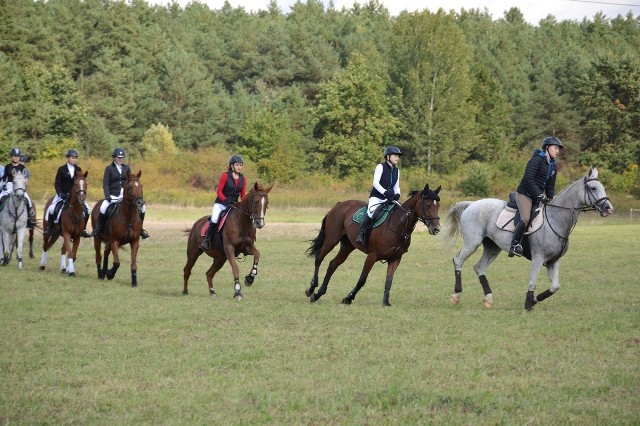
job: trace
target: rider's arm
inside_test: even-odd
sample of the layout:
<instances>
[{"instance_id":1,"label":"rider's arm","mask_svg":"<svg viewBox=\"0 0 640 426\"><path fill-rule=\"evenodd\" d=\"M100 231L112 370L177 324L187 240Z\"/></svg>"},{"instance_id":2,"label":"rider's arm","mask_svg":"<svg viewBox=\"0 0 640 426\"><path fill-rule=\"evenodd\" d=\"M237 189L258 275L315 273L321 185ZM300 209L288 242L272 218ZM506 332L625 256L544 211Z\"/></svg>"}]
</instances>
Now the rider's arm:
<instances>
[{"instance_id":1,"label":"rider's arm","mask_svg":"<svg viewBox=\"0 0 640 426\"><path fill-rule=\"evenodd\" d=\"M247 182L246 176L243 180L243 184L241 189L240 198L242 201L245 197L246 193L246 180Z\"/></svg>"},{"instance_id":2,"label":"rider's arm","mask_svg":"<svg viewBox=\"0 0 640 426\"><path fill-rule=\"evenodd\" d=\"M398 168L398 178L394 186L393 191L394 189L394 194L400 194L400 171Z\"/></svg>"},{"instance_id":3,"label":"rider's arm","mask_svg":"<svg viewBox=\"0 0 640 426\"><path fill-rule=\"evenodd\" d=\"M227 182L228 174L226 172L221 175L217 188L217 194L218 198L222 201L226 201L226 196L224 195L223 190Z\"/></svg>"},{"instance_id":4,"label":"rider's arm","mask_svg":"<svg viewBox=\"0 0 640 426\"><path fill-rule=\"evenodd\" d=\"M374 171L373 182L373 186L380 194L384 194L386 190L380 183L380 181L382 174L383 170L383 166L382 164L378 164L375 169Z\"/></svg>"}]
</instances>

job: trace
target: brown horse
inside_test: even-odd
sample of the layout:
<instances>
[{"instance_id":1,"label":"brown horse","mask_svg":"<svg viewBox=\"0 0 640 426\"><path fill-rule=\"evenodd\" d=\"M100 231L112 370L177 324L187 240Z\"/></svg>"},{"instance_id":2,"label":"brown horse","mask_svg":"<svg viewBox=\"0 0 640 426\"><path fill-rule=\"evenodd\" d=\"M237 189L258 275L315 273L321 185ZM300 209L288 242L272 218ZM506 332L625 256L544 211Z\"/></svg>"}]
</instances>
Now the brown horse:
<instances>
[{"instance_id":1,"label":"brown horse","mask_svg":"<svg viewBox=\"0 0 640 426\"><path fill-rule=\"evenodd\" d=\"M122 200L116 203L113 213L109 214L110 206L107 212L108 220L94 238L94 246L96 254L96 262L98 278L112 280L115 276L120 265L119 248L129 243L131 254L131 287L137 287L137 265L136 261L142 227L141 211L144 205L143 186L140 181L141 169L137 174L127 173L127 179L124 185ZM93 229L97 226L99 218L99 211L102 199L93 208L91 216ZM108 259L111 252L113 253L113 268L108 268ZM105 242L104 257L101 255L101 243Z\"/></svg>"},{"instance_id":2,"label":"brown horse","mask_svg":"<svg viewBox=\"0 0 640 426\"><path fill-rule=\"evenodd\" d=\"M87 183L88 171L83 174L75 173L73 187L68 197L64 202L58 223L52 225L52 230L51 235L44 235L43 242L43 251L40 264L40 270L46 270L47 251L57 240L60 236L64 237L61 249L61 261L60 266L62 274L66 272L69 276L76 277L74 264L77 252L86 223L85 210L85 202L88 188ZM43 226L46 230L47 224L47 211L54 197L50 197L45 204L43 220Z\"/></svg>"},{"instance_id":3,"label":"brown horse","mask_svg":"<svg viewBox=\"0 0 640 426\"><path fill-rule=\"evenodd\" d=\"M351 304L357 293L365 284L370 270L377 261L387 261L387 271L383 299L383 306L390 306L389 299L393 276L404 254L410 246L412 233L418 220L426 225L431 235L436 235L440 229L438 213L440 199L438 195L441 187L430 191L428 183L422 191L414 191L409 194L408 200L401 204L396 201L394 206L385 222L372 230L365 247L355 242L359 232L359 224L353 220L354 215L367 203L356 200L340 202L333 207L323 219L321 229L317 237L311 241L311 245L307 251L308 255L315 258L315 266L313 278L305 293L312 303L325 294L331 277L336 270L356 248L367 254L361 274L355 288L342 300L342 304ZM330 261L323 283L316 294L313 293L318 284L318 274L321 263L338 243L340 243L339 253Z\"/></svg>"},{"instance_id":4,"label":"brown horse","mask_svg":"<svg viewBox=\"0 0 640 426\"><path fill-rule=\"evenodd\" d=\"M265 224L265 216L269 201L268 194L274 185L265 188L256 181L254 186L239 203L232 205L228 212L221 233L223 250L218 247L217 242L212 239L210 250L205 251L207 255L213 258L213 262L206 274L208 284L209 294L213 297L216 293L213 287L213 277L220 270L227 260L231 265L234 281L234 297L238 300L243 299L239 279L239 269L236 257L242 255L252 255L254 260L251 272L245 278L245 286L251 286L257 274L258 263L260 259L260 253L254 244L256 240L256 228L261 229ZM184 283L183 294L188 295L188 281L193 267L198 258L203 252L200 246L204 238L203 233L203 226L210 221L210 216L205 216L196 221L191 229L184 232L189 234L187 246L187 262L184 268Z\"/></svg>"}]
</instances>

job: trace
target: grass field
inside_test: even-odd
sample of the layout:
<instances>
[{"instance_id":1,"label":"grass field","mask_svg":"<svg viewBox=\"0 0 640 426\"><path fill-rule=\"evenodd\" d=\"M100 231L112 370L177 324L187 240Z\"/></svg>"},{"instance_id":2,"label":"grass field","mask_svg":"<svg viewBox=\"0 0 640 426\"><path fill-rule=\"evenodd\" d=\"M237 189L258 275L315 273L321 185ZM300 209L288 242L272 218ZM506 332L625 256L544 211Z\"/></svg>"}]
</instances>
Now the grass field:
<instances>
[{"instance_id":1,"label":"grass field","mask_svg":"<svg viewBox=\"0 0 640 426\"><path fill-rule=\"evenodd\" d=\"M395 276L390 308L381 307L385 266L377 264L351 307L339 303L355 284L365 256L357 252L335 273L326 296L312 305L303 294L312 276L313 261L303 255L309 240L315 237L324 211L311 209L268 213L266 227L258 232L257 246L263 254L255 284L243 290L244 300L233 301L233 281L227 264L214 282L218 296L209 298L204 274L211 261L202 256L193 271L188 296L181 296L186 240L181 231L208 211L150 207L147 224L153 238L142 242L138 260L138 289L129 287L129 251L123 253L123 264L114 281L97 281L91 242L83 241L76 264L77 278L59 274L59 242L50 252L47 272L38 271L42 235L36 237L36 259L27 259L24 271L18 271L14 262L0 270L0 424L534 424L640 424L640 225L621 220L599 221L594 213L583 215L571 238L571 248L561 262L561 290L528 313L523 310L529 262L500 256L488 273L496 301L492 310L482 308L482 292L472 268L478 253L465 264L463 302L454 308L449 302L454 282L451 254L420 224ZM250 258L240 264L242 277L250 271ZM537 293L549 287L544 272Z\"/></svg>"}]
</instances>

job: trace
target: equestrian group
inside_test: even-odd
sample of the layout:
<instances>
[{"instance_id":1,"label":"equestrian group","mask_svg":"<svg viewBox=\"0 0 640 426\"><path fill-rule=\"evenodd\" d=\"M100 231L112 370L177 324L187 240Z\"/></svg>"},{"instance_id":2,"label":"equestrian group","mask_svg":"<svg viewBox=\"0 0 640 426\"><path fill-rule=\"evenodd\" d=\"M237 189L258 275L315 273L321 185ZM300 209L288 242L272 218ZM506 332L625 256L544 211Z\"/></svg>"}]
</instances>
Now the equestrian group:
<instances>
[{"instance_id":1,"label":"equestrian group","mask_svg":"<svg viewBox=\"0 0 640 426\"><path fill-rule=\"evenodd\" d=\"M453 258L455 285L451 301L455 306L462 298L462 265L482 244L483 252L474 269L484 292L483 303L488 308L493 306L493 294L486 275L487 268L503 250L511 257L525 257L531 264L524 308L529 311L538 303L555 294L559 288L559 260L568 250L569 237L577 222L579 213L596 210L604 217L613 213L613 208L595 167L556 195L555 188L557 170L555 159L564 147L557 137L547 137L529 160L516 192L509 194L508 200L484 199L454 203L448 211L443 240L452 247L458 235L462 235L463 247ZM389 306L393 278L403 256L409 249L413 231L420 221L432 236L441 232L439 212L441 187L432 190L427 183L422 189L410 191L405 201L401 203L399 160L403 153L394 145L384 150L384 159L374 170L371 192L367 201L349 200L337 203L323 218L319 233L310 243L307 253L315 262L313 276L305 293L311 302L316 302L327 292L329 281L336 270L356 248L367 256L355 286L342 300L342 304L352 304L365 283L374 264L379 261L387 263L382 305ZM104 199L96 203L91 214L86 203L88 174L77 165L78 153L74 149L67 151L67 163L58 169L55 182L56 195L46 202L43 221L44 241L40 269L45 269L48 248L61 236L63 240L60 268L64 272L75 276L74 262L81 237L93 237L98 278L113 279L120 265L119 248L129 243L131 254L131 286L137 286L136 259L140 240L150 236L142 227L146 210L140 178L141 171L134 175L124 162L125 152L121 147L113 151L113 161L105 169L103 180ZM226 262L230 263L233 277L234 299L242 299L238 258L249 255L253 257L251 271L244 279L244 284L249 287L257 276L260 253L255 245L256 231L264 226L269 193L274 185L266 187L257 182L248 186L242 171L243 159L234 154L219 180L211 215L202 217L187 231L187 261L184 267L183 295L188 295L188 281L195 263L203 252L213 259L206 273L208 292L214 297L213 278ZM3 265L9 263L11 248L16 237L19 267L22 268L22 242L26 228L35 223L35 212L26 191L27 184L26 169L15 160L22 153L15 147L10 153L13 162L6 166L2 179L4 186L0 203L0 226L2 231ZM535 288L542 265L547 268L551 287L536 295ZM338 244L340 248L329 264L320 287L319 270L324 259ZM93 231L89 234L84 230L91 216ZM114 258L112 268L107 267L110 252Z\"/></svg>"}]
</instances>

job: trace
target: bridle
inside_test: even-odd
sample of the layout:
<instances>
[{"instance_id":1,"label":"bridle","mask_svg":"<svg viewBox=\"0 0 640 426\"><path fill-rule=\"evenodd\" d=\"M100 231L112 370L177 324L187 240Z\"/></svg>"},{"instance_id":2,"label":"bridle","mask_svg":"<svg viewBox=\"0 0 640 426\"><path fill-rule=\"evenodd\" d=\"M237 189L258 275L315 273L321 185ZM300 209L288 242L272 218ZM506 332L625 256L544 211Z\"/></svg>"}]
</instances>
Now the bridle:
<instances>
[{"instance_id":1,"label":"bridle","mask_svg":"<svg viewBox=\"0 0 640 426\"><path fill-rule=\"evenodd\" d=\"M596 210L601 213L604 213L605 209L605 205L609 198L605 196L597 199L592 190L587 183L594 181L601 182L596 178L588 178L585 176L583 181L584 183L584 205L579 209L583 212L591 211ZM589 202L593 200L593 201L589 206Z\"/></svg>"},{"instance_id":2,"label":"bridle","mask_svg":"<svg viewBox=\"0 0 640 426\"><path fill-rule=\"evenodd\" d=\"M425 200L439 201L439 199L429 195L421 194L420 204L420 208L421 214L418 214L414 211L410 211L405 208L402 204L397 201L394 201L394 204L405 213L407 219L412 215L416 218L416 222L419 221L429 228L432 226L432 222L441 218L439 216L429 217L427 214L427 209L428 205ZM408 239L413 230L412 228L411 233L408 228L409 224L409 220L405 220L405 232L403 233L391 229L391 221L388 222L388 228L393 232L397 234L401 234L404 239Z\"/></svg>"},{"instance_id":3,"label":"bridle","mask_svg":"<svg viewBox=\"0 0 640 426\"><path fill-rule=\"evenodd\" d=\"M248 201L249 206L248 210L245 210L236 204L232 204L231 207L239 211L248 216L251 222L258 222L264 223L265 217L265 212L261 210L262 216L258 217L256 221L256 217L254 214L252 207L254 203L256 195L259 192L266 195L260 195L261 198L267 195L262 191L252 191Z\"/></svg>"}]
</instances>

